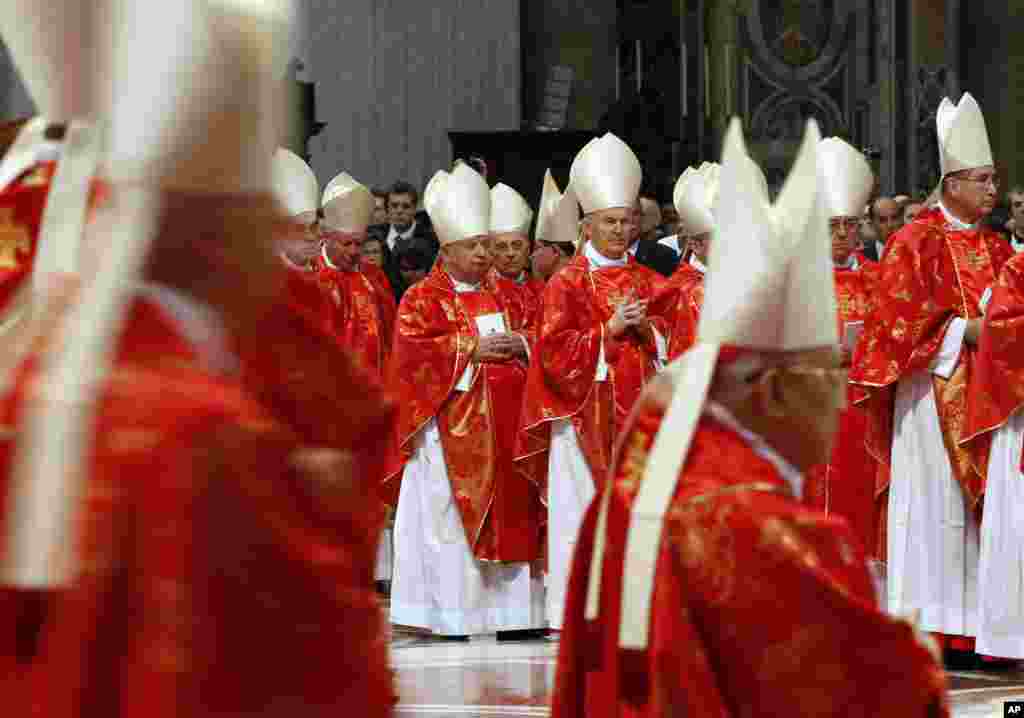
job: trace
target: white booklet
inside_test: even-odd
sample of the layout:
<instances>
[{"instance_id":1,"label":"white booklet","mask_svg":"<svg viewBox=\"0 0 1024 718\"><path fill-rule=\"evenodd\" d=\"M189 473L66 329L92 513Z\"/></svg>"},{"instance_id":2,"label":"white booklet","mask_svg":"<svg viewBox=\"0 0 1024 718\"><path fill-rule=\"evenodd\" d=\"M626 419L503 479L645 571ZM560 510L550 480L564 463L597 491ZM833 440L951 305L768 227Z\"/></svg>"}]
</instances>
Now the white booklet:
<instances>
[{"instance_id":1,"label":"white booklet","mask_svg":"<svg viewBox=\"0 0 1024 718\"><path fill-rule=\"evenodd\" d=\"M857 345L864 328L864 321L849 321L844 324L844 330L843 345L846 350L852 353Z\"/></svg>"},{"instance_id":2,"label":"white booklet","mask_svg":"<svg viewBox=\"0 0 1024 718\"><path fill-rule=\"evenodd\" d=\"M480 315L475 318L479 334L482 337L496 334L507 333L503 313L491 313L493 314Z\"/></svg>"}]
</instances>

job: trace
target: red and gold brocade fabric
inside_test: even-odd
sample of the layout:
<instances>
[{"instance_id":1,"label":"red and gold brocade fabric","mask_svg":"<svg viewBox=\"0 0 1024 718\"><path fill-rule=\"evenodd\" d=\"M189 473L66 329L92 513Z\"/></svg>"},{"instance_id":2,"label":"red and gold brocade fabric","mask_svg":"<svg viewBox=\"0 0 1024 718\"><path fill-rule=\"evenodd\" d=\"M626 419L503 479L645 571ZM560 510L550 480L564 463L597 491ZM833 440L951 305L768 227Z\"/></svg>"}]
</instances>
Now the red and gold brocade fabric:
<instances>
[{"instance_id":1,"label":"red and gold brocade fabric","mask_svg":"<svg viewBox=\"0 0 1024 718\"><path fill-rule=\"evenodd\" d=\"M683 354L696 340L699 318L704 296L704 274L686 261L680 264L667 283L666 291L674 293L675 298L674 305L670 308L669 321L668 357L671 361Z\"/></svg>"},{"instance_id":2,"label":"red and gold brocade fabric","mask_svg":"<svg viewBox=\"0 0 1024 718\"><path fill-rule=\"evenodd\" d=\"M327 298L328 325L339 342L358 365L377 378L382 378L390 349L397 310L393 293L386 277L378 267L368 264L355 271L343 271L332 268L320 257L317 263L318 278Z\"/></svg>"},{"instance_id":3,"label":"red and gold brocade fabric","mask_svg":"<svg viewBox=\"0 0 1024 718\"><path fill-rule=\"evenodd\" d=\"M847 407L841 411L830 463L814 466L806 472L803 494L805 502L810 506L845 518L864 547L872 554L877 554L876 542L878 535L876 523L875 486L876 464L865 447L867 416L861 407L854 405L856 387L850 386ZM873 308L874 276L870 270L837 268L834 272L839 337L844 337L847 323L866 320Z\"/></svg>"},{"instance_id":4,"label":"red and gold brocade fabric","mask_svg":"<svg viewBox=\"0 0 1024 718\"><path fill-rule=\"evenodd\" d=\"M958 230L947 223L940 208L925 211L891 238L877 274L876 309L869 317L855 354L850 379L859 387L857 401L868 413L867 444L870 454L886 468L878 472L877 494L887 490L896 382L916 372L928 369L941 345L952 318L974 319L980 316L979 302L986 289L994 284L1003 265L1013 253L1008 244L989 230ZM932 375L938 414L954 474L973 508L977 506L982 494L987 461L988 440L980 439L964 447L967 437L967 397L976 351L965 343L955 370L948 380Z\"/></svg>"},{"instance_id":5,"label":"red and gold brocade fabric","mask_svg":"<svg viewBox=\"0 0 1024 718\"><path fill-rule=\"evenodd\" d=\"M36 164L18 177L0 192L0 325L6 320L8 311L16 311L12 304L16 294L30 275L36 254L40 226L53 175L56 169L56 162L49 161Z\"/></svg>"},{"instance_id":6,"label":"red and gold brocade fabric","mask_svg":"<svg viewBox=\"0 0 1024 718\"><path fill-rule=\"evenodd\" d=\"M528 376L517 453L517 460L539 463L549 448L550 422L570 418L594 480L599 486L608 470L614 440L645 383L656 373L657 348L653 337L642 337L632 329L616 339L608 335L605 327L618 305L631 296L648 302L647 314L652 324L664 338L668 336L667 318L675 296L664 289L666 280L652 270L630 259L625 266L592 269L586 257L580 254L551 278L544 289L537 346ZM607 381L595 381L602 344L608 370Z\"/></svg>"},{"instance_id":7,"label":"red and gold brocade fabric","mask_svg":"<svg viewBox=\"0 0 1024 718\"><path fill-rule=\"evenodd\" d=\"M884 715L930 718L946 716L944 670L915 639L910 625L887 617L876 607L871 580L860 545L843 522L800 505L776 470L731 430L705 416L699 424L666 519L657 564L648 649L641 651L618 648L623 563L629 517L662 411L645 407L625 432L616 458L601 584L600 621L586 622L584 611L600 500L593 502L583 522L571 575L552 711L553 718L692 716L727 718L778 716L814 718L873 718Z\"/></svg>"},{"instance_id":8,"label":"red and gold brocade fabric","mask_svg":"<svg viewBox=\"0 0 1024 718\"><path fill-rule=\"evenodd\" d=\"M25 595L10 590L0 611L0 654L12 656L11 635L23 636L14 671L0 675L6 709L10 714L51 718L224 716L333 716L353 709L361 715L388 716L395 699L380 606L372 586L376 546L383 519L372 485L359 480L345 460L326 463L303 454L303 440L245 391L236 379L207 372L172 320L151 302L137 302L130 313L117 360L102 396L77 529L77 562L80 572L70 587L51 596L42 622L23 609ZM31 398L36 377L31 363L0 408L5 431L0 440L0 497L6 497L22 407Z\"/></svg>"},{"instance_id":9,"label":"red and gold brocade fabric","mask_svg":"<svg viewBox=\"0 0 1024 718\"><path fill-rule=\"evenodd\" d=\"M518 361L474 365L474 376L468 392L456 388L480 340L475 318L504 311L497 297L488 291L456 292L450 276L438 265L428 276L405 292L399 307L387 384L398 400L396 438L386 472L384 494L389 503L396 505L403 464L411 456L417 434L433 417L437 422L452 492L470 548L478 559L515 562L535 560L540 549L540 499L536 479L529 470L513 464L517 413L527 372Z\"/></svg>"},{"instance_id":10,"label":"red and gold brocade fabric","mask_svg":"<svg viewBox=\"0 0 1024 718\"><path fill-rule=\"evenodd\" d=\"M968 401L968 435L973 438L989 433L1002 426L1024 403L1024 254L1018 254L1005 263L994 287L987 309L985 323L980 339Z\"/></svg>"}]
</instances>

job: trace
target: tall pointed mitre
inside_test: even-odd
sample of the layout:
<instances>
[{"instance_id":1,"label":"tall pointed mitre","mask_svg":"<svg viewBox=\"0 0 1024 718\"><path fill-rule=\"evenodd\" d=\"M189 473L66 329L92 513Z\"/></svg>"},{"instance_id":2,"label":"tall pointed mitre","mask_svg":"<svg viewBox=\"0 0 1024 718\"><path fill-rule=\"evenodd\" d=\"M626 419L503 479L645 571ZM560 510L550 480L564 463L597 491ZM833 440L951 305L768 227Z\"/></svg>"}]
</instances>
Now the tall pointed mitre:
<instances>
[{"instance_id":1,"label":"tall pointed mitre","mask_svg":"<svg viewBox=\"0 0 1024 718\"><path fill-rule=\"evenodd\" d=\"M834 137L823 139L818 148L818 160L826 211L828 217L860 217L873 187L874 178L871 168L865 157L857 150L841 139Z\"/></svg>"},{"instance_id":2,"label":"tall pointed mitre","mask_svg":"<svg viewBox=\"0 0 1024 718\"><path fill-rule=\"evenodd\" d=\"M733 121L727 133L723 153L716 242L711 246L705 300L698 329L698 343L668 368L676 386L648 458L642 484L631 511L623 574L630 579L623 585L619 645L630 650L647 648L651 603L663 521L705 403L721 347L726 345L754 350L791 350L835 346L838 342L827 218L818 192L816 151L821 137L814 121L809 121L797 159L774 207L746 152L738 119ZM610 490L603 494L586 603L587 618L598 619L601 574Z\"/></svg>"},{"instance_id":3,"label":"tall pointed mitre","mask_svg":"<svg viewBox=\"0 0 1024 718\"><path fill-rule=\"evenodd\" d=\"M523 197L514 189L502 183L498 183L491 189L490 230L492 234L514 233L527 235L533 217L533 211Z\"/></svg>"},{"instance_id":4,"label":"tall pointed mitre","mask_svg":"<svg viewBox=\"0 0 1024 718\"><path fill-rule=\"evenodd\" d=\"M627 144L613 134L609 133L592 140L577 154L570 168L570 186L582 206L584 215L597 211L615 208L634 208L642 179L642 170L639 160Z\"/></svg>"},{"instance_id":5,"label":"tall pointed mitre","mask_svg":"<svg viewBox=\"0 0 1024 718\"><path fill-rule=\"evenodd\" d=\"M535 230L535 239L550 242L575 244L577 240L580 215L579 204L570 187L565 193L561 193L549 170L545 174L540 205Z\"/></svg>"},{"instance_id":6,"label":"tall pointed mitre","mask_svg":"<svg viewBox=\"0 0 1024 718\"><path fill-rule=\"evenodd\" d=\"M311 225L316 219L321 198L318 181L312 169L302 158L288 149L279 147L274 154L272 168L272 179L274 195L281 204L286 214L295 221Z\"/></svg>"},{"instance_id":7,"label":"tall pointed mitre","mask_svg":"<svg viewBox=\"0 0 1024 718\"><path fill-rule=\"evenodd\" d=\"M109 19L94 23L98 13L106 14L106 0L61 0L29 1L12 0L0 4L0 33L38 113L49 123L63 123L75 118L91 117L96 111L96 86L102 77L103 28L111 23Z\"/></svg>"},{"instance_id":8,"label":"tall pointed mitre","mask_svg":"<svg viewBox=\"0 0 1024 718\"><path fill-rule=\"evenodd\" d=\"M371 220L374 207L374 199L370 190L343 171L332 179L324 190L322 203L323 217L322 223L327 230L347 233L360 234L364 233Z\"/></svg>"},{"instance_id":9,"label":"tall pointed mitre","mask_svg":"<svg viewBox=\"0 0 1024 718\"><path fill-rule=\"evenodd\" d=\"M964 93L958 104L954 105L947 97L942 100L936 114L937 135L942 176L958 171L994 165L993 157L984 116L978 103L970 93Z\"/></svg>"},{"instance_id":10,"label":"tall pointed mitre","mask_svg":"<svg viewBox=\"0 0 1024 718\"><path fill-rule=\"evenodd\" d=\"M461 164L450 173L440 171L432 178L424 192L424 206L432 222L439 241L442 246L469 238L488 235L490 231L491 196L487 183L480 174L465 164Z\"/></svg>"},{"instance_id":11,"label":"tall pointed mitre","mask_svg":"<svg viewBox=\"0 0 1024 718\"><path fill-rule=\"evenodd\" d=\"M93 436L97 398L107 378L120 326L150 244L156 235L163 190L231 196L270 193L271 159L280 139L278 83L274 67L275 45L286 28L286 8L280 0L115 0L118 6L111 26L111 63L104 115L109 119L105 174L114 186L111 202L100 210L85 239L98 257L73 305L61 317L55 348L44 360L40 385L45 388L23 417L23 432L15 460L1 578L5 584L30 587L62 586L74 575L72 531Z\"/></svg>"},{"instance_id":12,"label":"tall pointed mitre","mask_svg":"<svg viewBox=\"0 0 1024 718\"><path fill-rule=\"evenodd\" d=\"M718 194L720 166L716 163L703 162L698 168L688 167L676 182L673 194L673 201L683 228L683 233L688 236L696 236L713 232L715 226L714 209Z\"/></svg>"}]
</instances>

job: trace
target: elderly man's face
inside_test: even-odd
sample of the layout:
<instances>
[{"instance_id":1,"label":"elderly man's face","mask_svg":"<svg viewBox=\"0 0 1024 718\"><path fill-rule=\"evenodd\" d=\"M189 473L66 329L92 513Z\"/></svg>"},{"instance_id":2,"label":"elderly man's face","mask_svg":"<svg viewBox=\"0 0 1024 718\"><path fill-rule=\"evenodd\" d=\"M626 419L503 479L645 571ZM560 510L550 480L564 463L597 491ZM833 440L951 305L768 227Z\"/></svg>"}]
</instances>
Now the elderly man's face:
<instances>
[{"instance_id":1,"label":"elderly man's face","mask_svg":"<svg viewBox=\"0 0 1024 718\"><path fill-rule=\"evenodd\" d=\"M903 218L904 224L909 224L923 211L924 205L920 203L908 203L904 209L904 216Z\"/></svg>"},{"instance_id":2,"label":"elderly man's face","mask_svg":"<svg viewBox=\"0 0 1024 718\"><path fill-rule=\"evenodd\" d=\"M947 175L943 197L954 205L953 209L970 221L976 221L992 212L997 200L999 188L999 179L994 166L986 166Z\"/></svg>"},{"instance_id":3,"label":"elderly man's face","mask_svg":"<svg viewBox=\"0 0 1024 718\"><path fill-rule=\"evenodd\" d=\"M442 247L441 251L445 268L456 280L469 283L476 283L483 279L491 265L491 241L488 236L483 235L453 242Z\"/></svg>"},{"instance_id":4,"label":"elderly man's face","mask_svg":"<svg viewBox=\"0 0 1024 718\"><path fill-rule=\"evenodd\" d=\"M830 223L832 258L834 263L839 264L845 263L851 254L858 246L859 221L858 217L846 217L838 216L830 218Z\"/></svg>"},{"instance_id":5,"label":"elderly man's face","mask_svg":"<svg viewBox=\"0 0 1024 718\"><path fill-rule=\"evenodd\" d=\"M374 207L371 224L386 224L389 220L389 214L387 198L374 195Z\"/></svg>"},{"instance_id":6,"label":"elderly man's face","mask_svg":"<svg viewBox=\"0 0 1024 718\"><path fill-rule=\"evenodd\" d=\"M328 257L335 266L344 271L353 271L358 267L361 254L362 237L352 234L326 231L324 235L324 247Z\"/></svg>"},{"instance_id":7,"label":"elderly man's face","mask_svg":"<svg viewBox=\"0 0 1024 718\"><path fill-rule=\"evenodd\" d=\"M874 222L878 237L883 242L887 242L890 236L902 226L902 214L899 206L894 200L887 198L881 198L876 201L874 208Z\"/></svg>"},{"instance_id":8,"label":"elderly man's face","mask_svg":"<svg viewBox=\"0 0 1024 718\"><path fill-rule=\"evenodd\" d=\"M508 278L517 278L525 269L529 261L529 240L525 235L518 233L500 233L492 236L491 241L492 260L495 268L499 273Z\"/></svg>"},{"instance_id":9,"label":"elderly man's face","mask_svg":"<svg viewBox=\"0 0 1024 718\"><path fill-rule=\"evenodd\" d=\"M626 253L630 245L635 239L638 232L638 222L637 211L631 207L626 207L595 211L584 222L584 233L586 240L590 242L599 253L610 259L621 259Z\"/></svg>"}]
</instances>

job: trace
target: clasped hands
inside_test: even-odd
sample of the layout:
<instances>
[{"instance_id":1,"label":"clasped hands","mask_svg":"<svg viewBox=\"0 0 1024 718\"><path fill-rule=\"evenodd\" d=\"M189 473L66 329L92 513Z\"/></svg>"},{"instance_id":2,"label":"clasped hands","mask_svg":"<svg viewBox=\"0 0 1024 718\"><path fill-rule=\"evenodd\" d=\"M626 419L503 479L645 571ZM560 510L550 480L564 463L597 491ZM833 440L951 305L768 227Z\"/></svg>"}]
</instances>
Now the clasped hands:
<instances>
[{"instance_id":1,"label":"clasped hands","mask_svg":"<svg viewBox=\"0 0 1024 718\"><path fill-rule=\"evenodd\" d=\"M623 334L631 328L635 328L642 336L650 333L650 325L647 315L648 300L638 300L634 293L630 292L623 301L618 304L613 315L606 325L611 336L617 338Z\"/></svg>"},{"instance_id":2,"label":"clasped hands","mask_svg":"<svg viewBox=\"0 0 1024 718\"><path fill-rule=\"evenodd\" d=\"M526 349L520 335L505 332L481 337L473 357L474 361L481 363L495 362L499 363L526 356Z\"/></svg>"}]
</instances>

